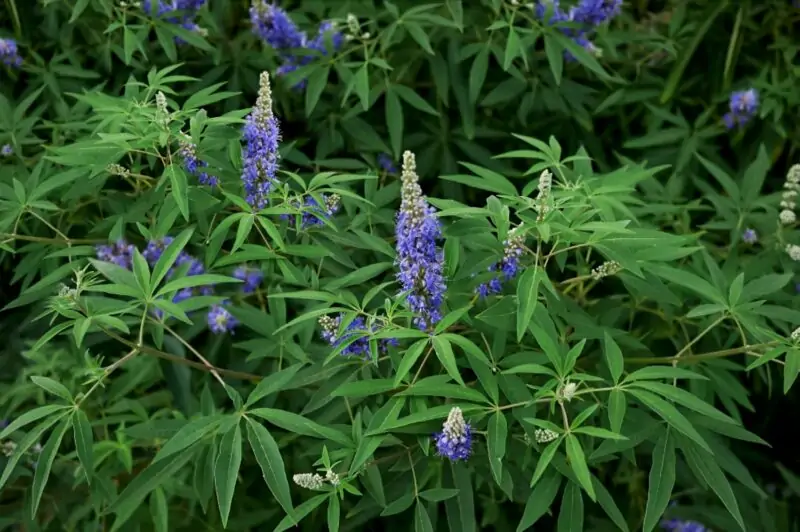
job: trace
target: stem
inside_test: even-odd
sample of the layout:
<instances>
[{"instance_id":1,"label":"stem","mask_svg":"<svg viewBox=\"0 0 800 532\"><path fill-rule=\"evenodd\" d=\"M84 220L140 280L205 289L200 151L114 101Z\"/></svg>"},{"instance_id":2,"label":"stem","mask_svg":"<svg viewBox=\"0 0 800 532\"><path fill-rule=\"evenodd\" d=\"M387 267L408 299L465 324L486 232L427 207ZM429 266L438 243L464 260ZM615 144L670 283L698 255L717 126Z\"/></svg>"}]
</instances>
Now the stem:
<instances>
[{"instance_id":1,"label":"stem","mask_svg":"<svg viewBox=\"0 0 800 532\"><path fill-rule=\"evenodd\" d=\"M413 379L412 378L411 386L413 386L419 377L423 368L428 360L429 356L433 350L433 346L431 346L428 350Z\"/></svg>"},{"instance_id":2,"label":"stem","mask_svg":"<svg viewBox=\"0 0 800 532\"><path fill-rule=\"evenodd\" d=\"M77 401L76 405L80 406L92 393L95 389L101 385L105 378L106 378L119 367L138 353L138 349L135 348L109 366L104 371L104 373L84 395Z\"/></svg>"},{"instance_id":3,"label":"stem","mask_svg":"<svg viewBox=\"0 0 800 532\"><path fill-rule=\"evenodd\" d=\"M163 324L164 329L166 330L191 352L198 358L199 358L205 367L218 381L224 388L226 385L224 381L221 377L216 367L211 364L206 358L167 325Z\"/></svg>"}]
</instances>

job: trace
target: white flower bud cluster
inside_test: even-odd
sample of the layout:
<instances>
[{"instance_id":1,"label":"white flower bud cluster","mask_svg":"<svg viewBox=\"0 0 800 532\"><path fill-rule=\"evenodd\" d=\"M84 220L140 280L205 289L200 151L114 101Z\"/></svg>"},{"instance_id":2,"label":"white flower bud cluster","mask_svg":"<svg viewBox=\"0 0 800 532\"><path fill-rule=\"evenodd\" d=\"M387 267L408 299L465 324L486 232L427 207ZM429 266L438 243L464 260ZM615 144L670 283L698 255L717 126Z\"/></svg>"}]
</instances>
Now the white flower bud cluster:
<instances>
[{"instance_id":1,"label":"white flower bud cluster","mask_svg":"<svg viewBox=\"0 0 800 532\"><path fill-rule=\"evenodd\" d=\"M797 197L800 190L800 164L795 164L788 171L784 185L784 191L782 195L780 204L781 210L779 214L779 220L782 225L790 225L796 222L797 218L795 210Z\"/></svg>"},{"instance_id":2,"label":"white flower bud cluster","mask_svg":"<svg viewBox=\"0 0 800 532\"><path fill-rule=\"evenodd\" d=\"M351 41L355 39L359 38L363 40L369 39L371 35L369 32L361 32L360 24L356 16L351 13L346 16L347 31L344 36L346 41Z\"/></svg>"},{"instance_id":3,"label":"white flower bud cluster","mask_svg":"<svg viewBox=\"0 0 800 532\"><path fill-rule=\"evenodd\" d=\"M340 478L338 474L329 469L324 477L322 475L315 473L303 473L293 475L293 482L301 488L312 490L319 490L324 486L326 482L333 486L338 486L340 483Z\"/></svg>"},{"instance_id":4,"label":"white flower bud cluster","mask_svg":"<svg viewBox=\"0 0 800 532\"><path fill-rule=\"evenodd\" d=\"M538 186L538 191L535 203L535 208L538 214L538 220L542 221L549 211L550 211L549 202L552 186L552 173L546 169L540 174Z\"/></svg>"},{"instance_id":5,"label":"white flower bud cluster","mask_svg":"<svg viewBox=\"0 0 800 532\"><path fill-rule=\"evenodd\" d=\"M800 246L792 244L788 244L785 249L792 261L800 262Z\"/></svg>"},{"instance_id":6,"label":"white flower bud cluster","mask_svg":"<svg viewBox=\"0 0 800 532\"><path fill-rule=\"evenodd\" d=\"M567 381L557 392L557 398L562 401L570 402L575 395L577 388L577 383Z\"/></svg>"},{"instance_id":7,"label":"white flower bud cluster","mask_svg":"<svg viewBox=\"0 0 800 532\"><path fill-rule=\"evenodd\" d=\"M119 176L125 177L130 175L130 171L124 167L120 165L115 163L110 163L112 164L107 165L106 170L109 174Z\"/></svg>"},{"instance_id":8,"label":"white flower bud cluster","mask_svg":"<svg viewBox=\"0 0 800 532\"><path fill-rule=\"evenodd\" d=\"M459 407L452 407L446 420L443 425L443 433L447 440L455 442L463 440L466 432L466 423L462 411Z\"/></svg>"},{"instance_id":9,"label":"white flower bud cluster","mask_svg":"<svg viewBox=\"0 0 800 532\"><path fill-rule=\"evenodd\" d=\"M800 342L800 327L798 327L791 333L790 338L793 342Z\"/></svg>"},{"instance_id":10,"label":"white flower bud cluster","mask_svg":"<svg viewBox=\"0 0 800 532\"><path fill-rule=\"evenodd\" d=\"M621 266L618 262L614 261L607 261L592 271L591 275L594 280L599 280L605 277L614 275L622 270Z\"/></svg>"},{"instance_id":11,"label":"white flower bud cluster","mask_svg":"<svg viewBox=\"0 0 800 532\"><path fill-rule=\"evenodd\" d=\"M324 484L325 480L321 475L309 473L293 474L293 482L300 487L305 489L314 490L321 489Z\"/></svg>"},{"instance_id":12,"label":"white flower bud cluster","mask_svg":"<svg viewBox=\"0 0 800 532\"><path fill-rule=\"evenodd\" d=\"M537 443L548 443L557 439L559 435L555 432L549 429L536 429L534 432L534 436Z\"/></svg>"}]
</instances>

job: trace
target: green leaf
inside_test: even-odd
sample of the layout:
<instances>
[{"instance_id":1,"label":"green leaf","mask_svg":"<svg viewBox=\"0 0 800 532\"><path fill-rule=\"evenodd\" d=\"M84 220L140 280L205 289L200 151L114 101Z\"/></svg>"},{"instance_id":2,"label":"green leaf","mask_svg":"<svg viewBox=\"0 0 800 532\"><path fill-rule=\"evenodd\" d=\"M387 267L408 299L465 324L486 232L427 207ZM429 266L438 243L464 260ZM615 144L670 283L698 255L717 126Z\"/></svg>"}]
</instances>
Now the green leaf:
<instances>
[{"instance_id":1,"label":"green leaf","mask_svg":"<svg viewBox=\"0 0 800 532\"><path fill-rule=\"evenodd\" d=\"M399 154L402 148L404 123L404 117L402 105L398 96L390 86L385 94L385 117L392 149L394 155Z\"/></svg>"},{"instance_id":2,"label":"green leaf","mask_svg":"<svg viewBox=\"0 0 800 532\"><path fill-rule=\"evenodd\" d=\"M584 528L584 507L583 500L580 489L576 484L569 482L566 487L562 496L561 506L558 519L557 532L583 532Z\"/></svg>"},{"instance_id":3,"label":"green leaf","mask_svg":"<svg viewBox=\"0 0 800 532\"><path fill-rule=\"evenodd\" d=\"M189 207L188 184L186 173L180 165L173 164L166 167L162 179L168 178L170 182L172 195L184 219L189 222Z\"/></svg>"},{"instance_id":4,"label":"green leaf","mask_svg":"<svg viewBox=\"0 0 800 532\"><path fill-rule=\"evenodd\" d=\"M138 249L134 249L132 261L133 270L135 279L142 293L149 294L151 293L151 275L147 262Z\"/></svg>"},{"instance_id":5,"label":"green leaf","mask_svg":"<svg viewBox=\"0 0 800 532\"><path fill-rule=\"evenodd\" d=\"M73 401L72 395L66 387L52 379L46 377L36 376L32 376L31 379L36 385L48 392L69 402Z\"/></svg>"},{"instance_id":6,"label":"green leaf","mask_svg":"<svg viewBox=\"0 0 800 532\"><path fill-rule=\"evenodd\" d=\"M66 410L72 410L73 407L68 405L45 405L25 412L11 421L11 423L0 432L0 441L21 428L51 414L61 411L66 415Z\"/></svg>"},{"instance_id":7,"label":"green leaf","mask_svg":"<svg viewBox=\"0 0 800 532\"><path fill-rule=\"evenodd\" d=\"M432 341L437 357L440 361L449 375L455 380L463 386L466 386L461 376L457 366L451 344L444 338L440 336L432 336Z\"/></svg>"},{"instance_id":8,"label":"green leaf","mask_svg":"<svg viewBox=\"0 0 800 532\"><path fill-rule=\"evenodd\" d=\"M544 40L546 57L555 81L556 85L560 86L562 77L564 62L563 47L553 38L549 35L545 35Z\"/></svg>"},{"instance_id":9,"label":"green leaf","mask_svg":"<svg viewBox=\"0 0 800 532\"><path fill-rule=\"evenodd\" d=\"M428 501L433 502L440 502L449 499L458 495L460 490L456 489L434 488L420 492L420 497Z\"/></svg>"},{"instance_id":10,"label":"green leaf","mask_svg":"<svg viewBox=\"0 0 800 532\"><path fill-rule=\"evenodd\" d=\"M545 472L547 467L551 462L563 439L564 438L558 438L546 446L542 452L537 463L530 485L533 487L539 480Z\"/></svg>"},{"instance_id":11,"label":"green leaf","mask_svg":"<svg viewBox=\"0 0 800 532\"><path fill-rule=\"evenodd\" d=\"M680 388L662 383L649 381L639 381L631 384L631 386L639 387L661 395L666 398L670 399L683 406L693 410L710 418L736 425L740 425L737 421L697 397L691 393Z\"/></svg>"},{"instance_id":12,"label":"green leaf","mask_svg":"<svg viewBox=\"0 0 800 532\"><path fill-rule=\"evenodd\" d=\"M701 476L717 495L731 515L739 525L743 532L746 528L737 501L730 484L722 470L717 463L714 456L710 451L706 452L689 442L685 444L679 442L680 448L693 470Z\"/></svg>"},{"instance_id":13,"label":"green leaf","mask_svg":"<svg viewBox=\"0 0 800 532\"><path fill-rule=\"evenodd\" d=\"M489 420L487 440L488 453L493 476L498 485L502 485L503 460L505 456L508 433L508 424L504 415L500 412L495 412Z\"/></svg>"},{"instance_id":14,"label":"green leaf","mask_svg":"<svg viewBox=\"0 0 800 532\"><path fill-rule=\"evenodd\" d=\"M246 409L253 405L263 398L277 392L281 391L284 386L288 384L297 373L303 366L302 362L289 367L273 373L261 380L253 391L249 395L245 404Z\"/></svg>"},{"instance_id":15,"label":"green leaf","mask_svg":"<svg viewBox=\"0 0 800 532\"><path fill-rule=\"evenodd\" d=\"M690 370L677 367L665 366L649 366L635 371L631 373L625 378L625 382L633 382L639 380L683 379L709 380L705 376Z\"/></svg>"},{"instance_id":16,"label":"green leaf","mask_svg":"<svg viewBox=\"0 0 800 532\"><path fill-rule=\"evenodd\" d=\"M621 377L624 367L624 360L623 355L619 347L607 331L604 331L604 353L610 372L615 383L618 383Z\"/></svg>"},{"instance_id":17,"label":"green leaf","mask_svg":"<svg viewBox=\"0 0 800 532\"><path fill-rule=\"evenodd\" d=\"M221 520L224 528L227 526L238 475L242 459L242 437L240 424L238 422L222 438L219 449L219 453L216 459L214 479Z\"/></svg>"},{"instance_id":18,"label":"green leaf","mask_svg":"<svg viewBox=\"0 0 800 532\"><path fill-rule=\"evenodd\" d=\"M621 430L625 415L627 406L627 402L623 391L619 389L614 389L609 392L607 408L607 412L611 429L615 432L619 433Z\"/></svg>"},{"instance_id":19,"label":"green leaf","mask_svg":"<svg viewBox=\"0 0 800 532\"><path fill-rule=\"evenodd\" d=\"M469 102L474 106L478 100L487 74L490 50L490 46L484 46L476 55L471 67L468 82L468 94Z\"/></svg>"},{"instance_id":20,"label":"green leaf","mask_svg":"<svg viewBox=\"0 0 800 532\"><path fill-rule=\"evenodd\" d=\"M159 451L153 459L153 463L157 462L182 451L194 445L209 433L215 430L225 418L222 416L204 416L186 423L172 438L171 437Z\"/></svg>"},{"instance_id":21,"label":"green leaf","mask_svg":"<svg viewBox=\"0 0 800 532\"><path fill-rule=\"evenodd\" d=\"M330 71L330 67L326 66L320 66L312 71L308 78L307 85L305 91L305 114L307 118L311 116L324 90L327 86Z\"/></svg>"},{"instance_id":22,"label":"green leaf","mask_svg":"<svg viewBox=\"0 0 800 532\"><path fill-rule=\"evenodd\" d=\"M708 14L702 15L698 15L698 19L703 21L702 25L694 32L694 36L689 45L682 49L682 55L680 60L673 68L668 78L660 99L661 104L667 103L672 97L681 84L684 71L687 67L694 53L701 43L717 17L728 7L728 0L723 0L709 5L713 7Z\"/></svg>"},{"instance_id":23,"label":"green leaf","mask_svg":"<svg viewBox=\"0 0 800 532\"><path fill-rule=\"evenodd\" d=\"M533 489L526 503L521 520L517 527L516 532L523 532L530 529L539 519L547 513L556 497L559 488L561 484L561 476L555 473L551 473L544 476L538 484Z\"/></svg>"},{"instance_id":24,"label":"green leaf","mask_svg":"<svg viewBox=\"0 0 800 532\"><path fill-rule=\"evenodd\" d=\"M356 73L353 79L355 84L354 87L356 94L359 98L364 111L368 110L370 106L370 89L369 78L368 63L364 63Z\"/></svg>"},{"instance_id":25,"label":"green leaf","mask_svg":"<svg viewBox=\"0 0 800 532\"><path fill-rule=\"evenodd\" d=\"M624 517L613 498L606 487L596 477L592 476L592 483L597 495L597 501L621 532L628 532L629 530L627 523Z\"/></svg>"},{"instance_id":26,"label":"green leaf","mask_svg":"<svg viewBox=\"0 0 800 532\"><path fill-rule=\"evenodd\" d=\"M262 471L263 476L271 493L291 519L300 519L305 515L302 511L303 505L299 507L297 513L294 515L288 480L286 476L284 462L279 447L267 429L249 418L245 417L249 442L258 463Z\"/></svg>"},{"instance_id":27,"label":"green leaf","mask_svg":"<svg viewBox=\"0 0 800 532\"><path fill-rule=\"evenodd\" d=\"M482 393L475 389L454 384L448 383L442 383L438 376L430 379L433 382L425 382L429 379L423 379L396 395L403 396L409 395L413 396L434 397L445 397L481 403L490 403Z\"/></svg>"},{"instance_id":28,"label":"green leaf","mask_svg":"<svg viewBox=\"0 0 800 532\"><path fill-rule=\"evenodd\" d=\"M591 482L591 477L583 450L577 437L572 434L567 434L565 440L566 453L573 471L581 485L589 495L592 500L596 500L596 495Z\"/></svg>"},{"instance_id":29,"label":"green leaf","mask_svg":"<svg viewBox=\"0 0 800 532\"><path fill-rule=\"evenodd\" d=\"M393 262L379 262L355 270L341 277L335 279L325 285L324 289L334 291L350 286L357 285L363 285L368 281L376 277L387 270L393 267Z\"/></svg>"},{"instance_id":30,"label":"green leaf","mask_svg":"<svg viewBox=\"0 0 800 532\"><path fill-rule=\"evenodd\" d=\"M87 416L84 411L80 409L76 409L72 417L72 427L76 451L89 484L91 483L94 468L93 459L93 435L90 423Z\"/></svg>"},{"instance_id":31,"label":"green leaf","mask_svg":"<svg viewBox=\"0 0 800 532\"><path fill-rule=\"evenodd\" d=\"M641 390L630 389L629 393L655 412L667 422L671 426L697 443L704 449L710 452L710 448L702 437L685 417L673 405L654 394Z\"/></svg>"},{"instance_id":32,"label":"green leaf","mask_svg":"<svg viewBox=\"0 0 800 532\"><path fill-rule=\"evenodd\" d=\"M31 514L36 516L42 495L50 475L53 463L64 436L70 424L68 419L62 419L54 429L43 448L38 458L32 485Z\"/></svg>"},{"instance_id":33,"label":"green leaf","mask_svg":"<svg viewBox=\"0 0 800 532\"><path fill-rule=\"evenodd\" d=\"M121 267L114 264L93 259L89 259L90 263L94 266L97 271L114 283L126 286L134 289L139 293L141 293L133 273Z\"/></svg>"},{"instance_id":34,"label":"green leaf","mask_svg":"<svg viewBox=\"0 0 800 532\"><path fill-rule=\"evenodd\" d=\"M152 276L151 285L153 289L157 288L174 264L181 252L188 243L193 233L193 229L190 228L183 231L176 237L172 241L162 252L152 271Z\"/></svg>"},{"instance_id":35,"label":"green leaf","mask_svg":"<svg viewBox=\"0 0 800 532\"><path fill-rule=\"evenodd\" d=\"M757 157L746 169L742 180L742 196L745 200L751 202L758 198L767 174L771 166L771 159L764 145L763 143L759 147Z\"/></svg>"},{"instance_id":36,"label":"green leaf","mask_svg":"<svg viewBox=\"0 0 800 532\"><path fill-rule=\"evenodd\" d=\"M571 429L573 433L586 434L597 438L617 440L622 441L629 439L623 435L599 427L585 426Z\"/></svg>"},{"instance_id":37,"label":"green leaf","mask_svg":"<svg viewBox=\"0 0 800 532\"><path fill-rule=\"evenodd\" d=\"M517 333L517 342L521 341L529 325L535 311L538 300L539 285L541 280L540 267L530 267L525 270L518 283L516 295L517 315L516 329Z\"/></svg>"},{"instance_id":38,"label":"green leaf","mask_svg":"<svg viewBox=\"0 0 800 532\"><path fill-rule=\"evenodd\" d=\"M118 516L113 525L112 531L118 530L130 517L136 509L140 507L142 502L148 494L159 486L167 479L174 476L181 468L195 456L194 452L176 453L165 460L150 464L146 469L133 478L108 509L108 513L114 513Z\"/></svg>"},{"instance_id":39,"label":"green leaf","mask_svg":"<svg viewBox=\"0 0 800 532\"><path fill-rule=\"evenodd\" d=\"M228 283L240 283L241 280L226 276L215 274L201 274L188 276L172 280L167 283L157 292L156 297L162 296L168 293L173 292L187 288L191 288L201 286Z\"/></svg>"},{"instance_id":40,"label":"green leaf","mask_svg":"<svg viewBox=\"0 0 800 532\"><path fill-rule=\"evenodd\" d=\"M154 528L155 532L169 532L169 511L165 494L161 488L156 488L151 495L149 500L150 504L150 513L153 519Z\"/></svg>"},{"instance_id":41,"label":"green leaf","mask_svg":"<svg viewBox=\"0 0 800 532\"><path fill-rule=\"evenodd\" d=\"M393 85L393 91L397 93L404 101L416 109L436 117L440 115L429 103L412 89L404 85Z\"/></svg>"},{"instance_id":42,"label":"green leaf","mask_svg":"<svg viewBox=\"0 0 800 532\"><path fill-rule=\"evenodd\" d=\"M317 438L327 439L340 444L346 447L354 448L354 443L345 433L333 428L327 427L300 415L291 412L269 408L259 408L248 411L248 414L257 416L289 432Z\"/></svg>"},{"instance_id":43,"label":"green leaf","mask_svg":"<svg viewBox=\"0 0 800 532\"><path fill-rule=\"evenodd\" d=\"M336 493L332 493L328 499L327 520L329 532L338 532L340 525L340 506L339 499Z\"/></svg>"},{"instance_id":44,"label":"green leaf","mask_svg":"<svg viewBox=\"0 0 800 532\"><path fill-rule=\"evenodd\" d=\"M435 55L429 39L427 35L420 25L415 22L405 20L404 26L414 40L430 55Z\"/></svg>"},{"instance_id":45,"label":"green leaf","mask_svg":"<svg viewBox=\"0 0 800 532\"><path fill-rule=\"evenodd\" d=\"M322 495L319 495L307 500L298 506L294 514L295 515L288 515L282 519L273 532L282 532L296 526L296 524L319 506L330 497L326 494Z\"/></svg>"},{"instance_id":46,"label":"green leaf","mask_svg":"<svg viewBox=\"0 0 800 532\"><path fill-rule=\"evenodd\" d=\"M671 429L667 427L655 445L649 477L649 487L644 519L643 532L650 532L658 525L668 506L671 498L676 476L676 461L674 441L671 435Z\"/></svg>"},{"instance_id":47,"label":"green leaf","mask_svg":"<svg viewBox=\"0 0 800 532\"><path fill-rule=\"evenodd\" d=\"M402 382L414 366L428 344L428 339L427 338L416 341L412 346L405 350L399 365L398 365L394 380L392 384L392 388L396 388L400 386Z\"/></svg>"},{"instance_id":48,"label":"green leaf","mask_svg":"<svg viewBox=\"0 0 800 532\"><path fill-rule=\"evenodd\" d=\"M430 518L421 501L418 501L415 509L414 524L415 532L435 532Z\"/></svg>"}]
</instances>

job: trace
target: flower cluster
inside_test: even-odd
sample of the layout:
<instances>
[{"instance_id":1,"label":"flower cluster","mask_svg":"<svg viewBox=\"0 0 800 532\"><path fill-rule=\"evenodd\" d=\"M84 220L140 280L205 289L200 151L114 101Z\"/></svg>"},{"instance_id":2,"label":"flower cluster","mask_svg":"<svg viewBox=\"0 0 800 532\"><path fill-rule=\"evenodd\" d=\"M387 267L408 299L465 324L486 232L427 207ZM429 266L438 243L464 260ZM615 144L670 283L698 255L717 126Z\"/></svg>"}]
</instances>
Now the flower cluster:
<instances>
[{"instance_id":1,"label":"flower cluster","mask_svg":"<svg viewBox=\"0 0 800 532\"><path fill-rule=\"evenodd\" d=\"M550 25L566 22L573 23L579 27L564 27L560 28L563 34L569 37L577 44L596 56L600 52L589 38L598 26L612 19L620 13L622 0L582 0L568 10L561 9L559 0L540 0L533 6L536 17ZM569 52L565 52L565 58L572 61L574 57Z\"/></svg>"},{"instance_id":2,"label":"flower cluster","mask_svg":"<svg viewBox=\"0 0 800 532\"><path fill-rule=\"evenodd\" d=\"M614 261L606 261L592 271L591 276L596 281L606 277L614 275L622 270L621 266L618 262Z\"/></svg>"},{"instance_id":3,"label":"flower cluster","mask_svg":"<svg viewBox=\"0 0 800 532\"><path fill-rule=\"evenodd\" d=\"M18 51L18 45L14 39L0 38L0 62L10 67L18 67L22 64L22 59Z\"/></svg>"},{"instance_id":4,"label":"flower cluster","mask_svg":"<svg viewBox=\"0 0 800 532\"><path fill-rule=\"evenodd\" d=\"M668 530L676 532L711 532L705 526L695 521L676 519L663 519L659 525L662 530ZM669 506L672 507L678 506L676 501L672 501Z\"/></svg>"},{"instance_id":5,"label":"flower cluster","mask_svg":"<svg viewBox=\"0 0 800 532\"><path fill-rule=\"evenodd\" d=\"M328 469L324 477L317 473L303 473L293 475L293 482L301 488L313 490L318 490L322 488L326 482L334 486L340 485L340 479L338 474L329 469Z\"/></svg>"},{"instance_id":6,"label":"flower cluster","mask_svg":"<svg viewBox=\"0 0 800 532\"><path fill-rule=\"evenodd\" d=\"M402 292L408 292L407 300L411 311L415 314L414 323L420 330L426 330L441 319L441 308L446 287L443 273L444 267L444 255L437 242L442 238L441 227L434 208L428 204L419 184L414 154L407 150L403 155L401 201L401 205L396 224L396 245L397 255L396 264L399 270L397 278L401 285Z\"/></svg>"},{"instance_id":7,"label":"flower cluster","mask_svg":"<svg viewBox=\"0 0 800 532\"><path fill-rule=\"evenodd\" d=\"M543 221L545 217L550 211L552 184L552 173L546 169L540 174L537 189L537 196L534 203L534 208L537 213L537 221Z\"/></svg>"},{"instance_id":8,"label":"flower cluster","mask_svg":"<svg viewBox=\"0 0 800 532\"><path fill-rule=\"evenodd\" d=\"M779 214L779 221L784 225L790 225L796 222L797 218L795 212L797 195L800 190L800 164L794 164L788 171L784 185L784 191L782 195L780 204L781 210Z\"/></svg>"},{"instance_id":9,"label":"flower cluster","mask_svg":"<svg viewBox=\"0 0 800 532\"><path fill-rule=\"evenodd\" d=\"M370 358L369 334L377 333L377 328L374 324L368 327L363 317L359 316L352 320L339 336L339 330L343 315L335 317L322 316L318 321L322 330L321 336L329 345L335 349L342 345L346 345L340 353L344 356L356 356L366 359ZM378 348L380 352L385 352L389 347L398 345L397 339L388 338L378 341Z\"/></svg>"},{"instance_id":10,"label":"flower cluster","mask_svg":"<svg viewBox=\"0 0 800 532\"><path fill-rule=\"evenodd\" d=\"M385 153L380 153L377 158L377 162L380 168L384 171L390 174L397 174L397 168L395 164L390 155Z\"/></svg>"},{"instance_id":11,"label":"flower cluster","mask_svg":"<svg viewBox=\"0 0 800 532\"><path fill-rule=\"evenodd\" d=\"M112 245L100 245L96 246L95 251L97 259L106 262L112 263L126 269L131 269L133 258L136 248L135 246L128 244L125 240L121 239Z\"/></svg>"},{"instance_id":12,"label":"flower cluster","mask_svg":"<svg viewBox=\"0 0 800 532\"><path fill-rule=\"evenodd\" d=\"M189 31L200 32L201 30L195 21L197 13L204 4L206 0L158 0L155 6L156 10L155 15L160 17L166 14L171 14L165 19L172 24L177 24ZM153 6L152 0L144 0L142 3L142 8L147 15L151 14ZM175 41L181 45L184 41L176 36Z\"/></svg>"},{"instance_id":13,"label":"flower cluster","mask_svg":"<svg viewBox=\"0 0 800 532\"><path fill-rule=\"evenodd\" d=\"M491 294L499 293L502 288L502 281L509 281L515 278L519 271L519 260L524 251L524 245L525 239L524 235L517 234L517 230L512 230L509 234L507 239L504 243L504 254L502 259L488 268L489 271L494 272L499 271L502 275L494 278L487 283L483 283L476 288L476 292L480 297L484 298Z\"/></svg>"},{"instance_id":14,"label":"flower cluster","mask_svg":"<svg viewBox=\"0 0 800 532\"><path fill-rule=\"evenodd\" d=\"M317 36L309 40L307 34L299 29L286 11L266 0L254 0L250 10L250 18L254 34L278 52L283 62L276 72L280 75L284 75L312 62L317 54L307 54L297 57L291 54L291 49L302 49L311 50L323 56L327 55L326 38L330 38L333 50L337 51L341 46L344 40L343 35L328 21L321 23L318 29ZM294 87L299 89L304 88L307 80L302 80Z\"/></svg>"},{"instance_id":15,"label":"flower cluster","mask_svg":"<svg viewBox=\"0 0 800 532\"><path fill-rule=\"evenodd\" d=\"M221 303L223 304L213 305L207 315L207 321L209 328L213 333L218 334L229 332L233 333L233 329L240 323L231 314L226 308L227 302Z\"/></svg>"},{"instance_id":16,"label":"flower cluster","mask_svg":"<svg viewBox=\"0 0 800 532\"><path fill-rule=\"evenodd\" d=\"M13 147L9 144L4 144L0 149L0 156L7 157L13 155Z\"/></svg>"},{"instance_id":17,"label":"flower cluster","mask_svg":"<svg viewBox=\"0 0 800 532\"><path fill-rule=\"evenodd\" d=\"M245 189L246 201L252 206L258 209L262 209L267 206L269 194L276 180L276 175L279 164L279 157L278 148L280 140L280 135L278 122L273 112L272 98L269 75L266 71L261 73L259 84L259 90L256 103L250 114L246 118L243 134L245 145L243 152L243 172L241 178Z\"/></svg>"},{"instance_id":18,"label":"flower cluster","mask_svg":"<svg viewBox=\"0 0 800 532\"><path fill-rule=\"evenodd\" d=\"M578 387L577 383L571 382L568 381L561 386L557 392L557 400L565 402L569 402L573 399L576 394L577 388Z\"/></svg>"},{"instance_id":19,"label":"flower cluster","mask_svg":"<svg viewBox=\"0 0 800 532\"><path fill-rule=\"evenodd\" d=\"M534 432L534 436L537 443L548 443L553 441L559 437L558 433L555 432L549 429L536 429Z\"/></svg>"},{"instance_id":20,"label":"flower cluster","mask_svg":"<svg viewBox=\"0 0 800 532\"><path fill-rule=\"evenodd\" d=\"M245 265L236 268L233 273L233 277L243 281L242 290L243 293L248 294L255 292L257 290L263 279L263 273L259 270L250 268Z\"/></svg>"},{"instance_id":21,"label":"flower cluster","mask_svg":"<svg viewBox=\"0 0 800 532\"><path fill-rule=\"evenodd\" d=\"M324 195L323 193L322 198L323 204L319 205L317 201L311 196L306 196L304 202L305 209L302 214L300 225L300 229L304 229L314 226L320 226L324 225L323 219L330 218L339 211L341 198L338 194ZM296 217L290 214L283 214L279 217L290 222L296 220ZM295 208L301 209L300 201L295 199L289 203Z\"/></svg>"},{"instance_id":22,"label":"flower cluster","mask_svg":"<svg viewBox=\"0 0 800 532\"><path fill-rule=\"evenodd\" d=\"M755 230L751 228L746 228L742 235L742 239L745 243L750 245L755 244L758 240L758 235Z\"/></svg>"},{"instance_id":23,"label":"flower cluster","mask_svg":"<svg viewBox=\"0 0 800 532\"><path fill-rule=\"evenodd\" d=\"M437 451L440 456L446 457L452 461L467 460L471 454L472 440L472 433L470 424L465 422L462 411L459 407L453 407L450 411L446 420L443 425L441 432L434 434Z\"/></svg>"},{"instance_id":24,"label":"flower cluster","mask_svg":"<svg viewBox=\"0 0 800 532\"><path fill-rule=\"evenodd\" d=\"M723 117L723 121L728 130L738 126L740 127L746 124L755 114L759 105L758 93L755 89L751 88L746 90L733 92L730 97L729 104L729 111Z\"/></svg>"},{"instance_id":25,"label":"flower cluster","mask_svg":"<svg viewBox=\"0 0 800 532\"><path fill-rule=\"evenodd\" d=\"M136 248L122 239L111 245L102 245L96 246L96 255L99 260L113 263L130 270L132 266L133 256ZM214 306L208 314L208 322L212 332L222 332L230 330L237 322L220 306ZM205 273L205 268L201 262L182 250L167 276L172 277L176 270L182 267L187 267L186 276L199 275ZM173 241L172 237L167 237L163 239L150 241L142 254L151 267L155 265L163 253L164 249ZM187 299L198 293L202 295L211 295L213 289L210 285L197 288L186 288L178 291L171 301L175 304ZM158 318L164 314L157 308L155 313Z\"/></svg>"},{"instance_id":26,"label":"flower cluster","mask_svg":"<svg viewBox=\"0 0 800 532\"><path fill-rule=\"evenodd\" d=\"M200 183L212 187L216 187L219 183L217 177L210 175L202 169L209 167L207 162L198 160L196 153L196 147L187 137L182 137L179 141L179 153L183 160L183 164L186 171L190 174L197 177Z\"/></svg>"}]
</instances>

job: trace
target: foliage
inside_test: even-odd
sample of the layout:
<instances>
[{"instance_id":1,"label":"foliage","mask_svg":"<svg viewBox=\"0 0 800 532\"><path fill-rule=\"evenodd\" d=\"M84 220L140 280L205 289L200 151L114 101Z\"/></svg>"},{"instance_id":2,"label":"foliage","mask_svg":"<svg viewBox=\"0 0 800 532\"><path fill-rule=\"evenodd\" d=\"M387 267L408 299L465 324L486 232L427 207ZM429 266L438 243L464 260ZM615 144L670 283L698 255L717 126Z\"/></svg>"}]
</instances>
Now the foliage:
<instances>
[{"instance_id":1,"label":"foliage","mask_svg":"<svg viewBox=\"0 0 800 532\"><path fill-rule=\"evenodd\" d=\"M800 10L787 1L618 2L613 0L531 4L497 0L430 2L309 1L287 11L267 2L55 0L5 1L0 20L0 247L4 368L0 404L0 530L289 530L532 530L799 530L800 462L762 421L773 408L783 429L800 367L800 315L793 278L800 251L794 204L800 184L797 45L790 32Z\"/></svg>"}]
</instances>

